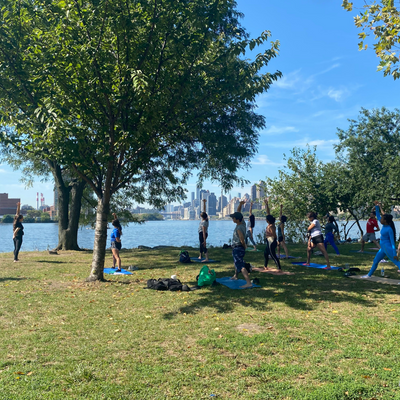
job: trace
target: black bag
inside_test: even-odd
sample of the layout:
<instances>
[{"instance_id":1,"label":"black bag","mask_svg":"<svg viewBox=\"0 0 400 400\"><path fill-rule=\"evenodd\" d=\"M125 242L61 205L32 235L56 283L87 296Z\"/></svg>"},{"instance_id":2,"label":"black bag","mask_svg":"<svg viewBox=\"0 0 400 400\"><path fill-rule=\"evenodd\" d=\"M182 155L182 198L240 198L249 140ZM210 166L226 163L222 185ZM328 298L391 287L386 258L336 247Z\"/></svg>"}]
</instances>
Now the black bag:
<instances>
[{"instance_id":1,"label":"black bag","mask_svg":"<svg viewBox=\"0 0 400 400\"><path fill-rule=\"evenodd\" d=\"M180 291L190 291L190 289L187 285L183 285L178 279L162 278L158 278L160 279L149 279L147 282L147 287L148 289L159 290Z\"/></svg>"},{"instance_id":2,"label":"black bag","mask_svg":"<svg viewBox=\"0 0 400 400\"><path fill-rule=\"evenodd\" d=\"M184 263L190 263L192 262L189 255L188 251L186 251L182 250L179 255L179 262Z\"/></svg>"}]
</instances>

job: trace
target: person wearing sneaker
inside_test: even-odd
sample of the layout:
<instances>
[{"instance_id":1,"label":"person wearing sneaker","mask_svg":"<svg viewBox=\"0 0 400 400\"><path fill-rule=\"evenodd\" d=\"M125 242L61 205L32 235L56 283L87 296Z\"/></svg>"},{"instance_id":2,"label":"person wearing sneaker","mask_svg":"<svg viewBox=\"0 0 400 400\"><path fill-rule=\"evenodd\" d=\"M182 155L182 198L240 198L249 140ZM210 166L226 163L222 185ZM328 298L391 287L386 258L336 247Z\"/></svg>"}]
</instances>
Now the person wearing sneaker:
<instances>
[{"instance_id":1,"label":"person wearing sneaker","mask_svg":"<svg viewBox=\"0 0 400 400\"><path fill-rule=\"evenodd\" d=\"M361 277L365 279L371 278L373 274L377 268L379 262L386 256L400 269L400 264L399 259L396 253L395 240L396 232L395 227L393 221L393 216L390 214L385 214L379 201L375 201L375 207L377 220L382 224L381 232L380 249L376 255L373 261L372 267L367 275Z\"/></svg>"},{"instance_id":2,"label":"person wearing sneaker","mask_svg":"<svg viewBox=\"0 0 400 400\"><path fill-rule=\"evenodd\" d=\"M116 214L114 213L113 212L114 219L112 222L112 224L114 228L111 234L111 249L113 257L113 268L116 268L116 263L118 266L118 270L117 268L116 272L121 272L121 259L119 253L120 250L122 246L121 242L122 228Z\"/></svg>"},{"instance_id":3,"label":"person wearing sneaker","mask_svg":"<svg viewBox=\"0 0 400 400\"><path fill-rule=\"evenodd\" d=\"M24 232L24 228L22 224L23 219L23 215L20 214L20 202L18 202L17 205L16 216L15 214L13 225L13 231L14 253L14 262L18 262L19 261L18 257L20 249L22 245L23 238Z\"/></svg>"}]
</instances>

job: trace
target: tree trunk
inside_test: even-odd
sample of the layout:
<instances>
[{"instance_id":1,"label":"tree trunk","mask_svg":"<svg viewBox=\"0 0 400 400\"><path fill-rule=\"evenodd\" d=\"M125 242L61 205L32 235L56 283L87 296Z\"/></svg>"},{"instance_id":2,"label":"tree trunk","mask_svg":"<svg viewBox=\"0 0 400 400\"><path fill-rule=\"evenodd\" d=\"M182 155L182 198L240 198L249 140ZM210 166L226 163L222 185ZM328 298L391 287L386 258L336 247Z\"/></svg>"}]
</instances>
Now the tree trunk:
<instances>
[{"instance_id":1,"label":"tree trunk","mask_svg":"<svg viewBox=\"0 0 400 400\"><path fill-rule=\"evenodd\" d=\"M71 184L69 188L67 188L63 185L62 193L59 190L59 242L56 250L72 250L79 251L80 249L78 242L78 232L83 192L86 183L82 181L76 181Z\"/></svg>"},{"instance_id":2,"label":"tree trunk","mask_svg":"<svg viewBox=\"0 0 400 400\"><path fill-rule=\"evenodd\" d=\"M65 184L60 165L50 162L48 163L52 170L58 194L58 216L59 220L58 225L58 244L55 250L80 250L78 243L78 232L79 222L83 192L86 183L82 181L73 181L67 187Z\"/></svg>"},{"instance_id":3,"label":"tree trunk","mask_svg":"<svg viewBox=\"0 0 400 400\"><path fill-rule=\"evenodd\" d=\"M107 220L110 210L110 202L109 198L102 197L104 198L99 199L97 208L96 219L95 237L94 244L93 252L92 267L90 275L86 280L90 282L95 281L104 281L104 268L106 247L107 237Z\"/></svg>"}]
</instances>

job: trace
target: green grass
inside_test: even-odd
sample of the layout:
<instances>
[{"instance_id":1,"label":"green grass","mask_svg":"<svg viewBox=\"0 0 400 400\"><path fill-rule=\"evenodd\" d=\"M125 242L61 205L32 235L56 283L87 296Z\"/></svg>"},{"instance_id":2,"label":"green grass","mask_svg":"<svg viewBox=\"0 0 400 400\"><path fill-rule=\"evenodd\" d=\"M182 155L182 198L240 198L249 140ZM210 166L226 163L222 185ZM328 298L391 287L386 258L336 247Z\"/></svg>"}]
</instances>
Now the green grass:
<instances>
[{"instance_id":1,"label":"green grass","mask_svg":"<svg viewBox=\"0 0 400 400\"><path fill-rule=\"evenodd\" d=\"M210 399L213 393L220 399L400 399L400 366L399 349L400 287L344 278L343 273L293 266L289 260L282 261L283 269L295 272L292 276L273 276L268 274L254 273L260 280L262 288L236 291L220 286L189 292L158 292L144 289L147 279L177 275L182 282L194 285L201 264L181 264L177 263L179 249L162 250L126 250L121 253L123 265L137 264L141 269L130 276L107 276L108 282L87 284L84 279L90 274L91 252L62 252L58 256L44 253L20 253L21 263L12 263L11 253L0 253L1 342L0 353L0 399ZM374 256L349 253L358 246L344 245L339 247L344 256L332 256L332 265L343 266L348 263L367 272ZM231 250L210 249L210 258L221 260L220 264L210 264L219 277L233 275ZM247 252L245 259L259 267L263 262L263 254ZM305 256L305 246L289 246L290 254ZM397 278L396 266L385 263L386 272ZM106 266L110 266L111 256L108 252ZM323 263L323 258L314 257L313 261ZM197 255L197 250L189 249L191 256Z\"/></svg>"}]
</instances>

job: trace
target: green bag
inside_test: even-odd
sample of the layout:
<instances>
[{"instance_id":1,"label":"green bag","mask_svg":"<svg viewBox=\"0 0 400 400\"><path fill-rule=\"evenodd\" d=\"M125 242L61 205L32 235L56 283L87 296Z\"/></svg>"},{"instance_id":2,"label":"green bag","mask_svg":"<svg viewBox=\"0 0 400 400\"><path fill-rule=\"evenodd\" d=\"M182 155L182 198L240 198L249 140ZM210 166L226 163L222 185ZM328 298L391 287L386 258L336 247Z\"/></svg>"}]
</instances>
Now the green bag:
<instances>
[{"instance_id":1,"label":"green bag","mask_svg":"<svg viewBox=\"0 0 400 400\"><path fill-rule=\"evenodd\" d=\"M200 271L198 278L198 286L203 286L212 285L215 280L216 280L216 274L214 270L210 270L208 266L204 265Z\"/></svg>"}]
</instances>

